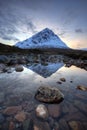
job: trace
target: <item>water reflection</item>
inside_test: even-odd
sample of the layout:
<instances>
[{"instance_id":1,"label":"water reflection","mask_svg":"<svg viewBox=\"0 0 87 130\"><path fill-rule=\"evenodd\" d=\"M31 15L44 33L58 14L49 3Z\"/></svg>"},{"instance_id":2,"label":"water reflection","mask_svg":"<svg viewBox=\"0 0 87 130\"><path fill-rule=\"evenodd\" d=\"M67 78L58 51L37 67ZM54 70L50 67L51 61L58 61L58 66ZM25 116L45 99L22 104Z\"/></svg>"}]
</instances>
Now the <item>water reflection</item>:
<instances>
[{"instance_id":1,"label":"water reflection","mask_svg":"<svg viewBox=\"0 0 87 130\"><path fill-rule=\"evenodd\" d=\"M28 119L32 119L35 124L35 120L36 121L40 123L40 121L35 115L35 109L37 105L42 103L35 100L34 96L37 89L41 86L46 86L55 87L59 89L64 95L64 101L59 104L54 104L48 105L50 104L45 104L49 112L49 116L48 120L44 121L41 121L42 124L46 123L49 127L50 125L50 130L58 130L56 129L63 130L72 130L74 125L76 128L76 130L87 130L87 91L81 91L76 89L78 84L79 85L87 86L87 72L83 69L74 66L66 67L62 61L59 62L58 59L56 61L56 57L52 59L51 55L51 59L47 58L46 58L42 60L40 59L39 63L34 63L34 62L30 64L25 66L23 72L15 72L15 71L9 74L8 73L4 73L0 74L0 111L2 115L4 110L10 106L22 106L22 110L20 111L24 111L28 113ZM15 122L15 113L14 115L7 117L6 115L3 124L0 124L1 130L5 130L3 129L10 130L5 128L4 129L5 124L13 121L16 127L19 122ZM58 84L58 81L60 81L60 78L65 78L67 82L62 82L62 84ZM20 130L22 129L25 130L24 128L17 128ZM41 61L45 60L43 63ZM41 126L41 124L37 126Z\"/></svg>"},{"instance_id":2,"label":"water reflection","mask_svg":"<svg viewBox=\"0 0 87 130\"><path fill-rule=\"evenodd\" d=\"M64 63L63 63L57 62L59 63L49 63L44 65L42 64L33 64L33 65L28 67L27 65L28 70L29 69L40 75L45 78L49 77L50 76L62 67L64 66Z\"/></svg>"}]
</instances>

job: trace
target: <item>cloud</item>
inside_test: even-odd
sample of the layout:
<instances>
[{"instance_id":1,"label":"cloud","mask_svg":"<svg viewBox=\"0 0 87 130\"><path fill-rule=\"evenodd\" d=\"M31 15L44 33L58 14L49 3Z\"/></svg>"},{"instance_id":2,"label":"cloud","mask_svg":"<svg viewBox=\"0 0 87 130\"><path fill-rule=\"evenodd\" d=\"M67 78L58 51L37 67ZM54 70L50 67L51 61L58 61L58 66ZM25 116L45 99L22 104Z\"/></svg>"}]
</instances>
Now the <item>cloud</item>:
<instances>
[{"instance_id":1,"label":"cloud","mask_svg":"<svg viewBox=\"0 0 87 130\"><path fill-rule=\"evenodd\" d=\"M4 3L6 2L0 1L1 6L0 4L0 37L5 40L13 40L14 42L19 41L20 41L22 36L24 36L24 38L25 40L27 35L27 39L30 32L31 33L33 34L37 32L36 26L34 25L33 20L26 14L28 13L26 9L24 8L23 10L20 5L19 7L16 2L16 5L9 0L11 3L8 4L8 2ZM13 0L13 2L16 1L14 0ZM6 4L9 6L4 5ZM26 11L23 11L24 10ZM23 38L22 39L23 41Z\"/></svg>"},{"instance_id":2,"label":"cloud","mask_svg":"<svg viewBox=\"0 0 87 130\"><path fill-rule=\"evenodd\" d=\"M33 34L37 32L36 27L31 20L28 24L27 22L27 26L30 31L31 29L31 31Z\"/></svg>"},{"instance_id":3,"label":"cloud","mask_svg":"<svg viewBox=\"0 0 87 130\"><path fill-rule=\"evenodd\" d=\"M74 31L77 33L83 33L83 30L79 28Z\"/></svg>"},{"instance_id":4,"label":"cloud","mask_svg":"<svg viewBox=\"0 0 87 130\"><path fill-rule=\"evenodd\" d=\"M64 31L60 31L62 32L58 33L59 36L64 37L64 35L67 33Z\"/></svg>"}]
</instances>

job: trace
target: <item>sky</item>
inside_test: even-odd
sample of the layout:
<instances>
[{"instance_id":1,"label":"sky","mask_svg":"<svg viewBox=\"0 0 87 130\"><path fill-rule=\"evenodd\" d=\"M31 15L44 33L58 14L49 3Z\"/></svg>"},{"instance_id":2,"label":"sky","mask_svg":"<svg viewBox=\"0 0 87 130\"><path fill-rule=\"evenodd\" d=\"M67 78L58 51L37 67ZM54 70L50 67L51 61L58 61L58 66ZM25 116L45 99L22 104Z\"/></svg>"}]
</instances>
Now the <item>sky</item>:
<instances>
[{"instance_id":1,"label":"sky","mask_svg":"<svg viewBox=\"0 0 87 130\"><path fill-rule=\"evenodd\" d=\"M52 30L60 37L62 41L66 43L69 47L74 48L87 48L87 0L0 0L0 43L8 44L9 45L13 45L20 41L22 41L30 37L36 33L44 29L44 28L48 28Z\"/></svg>"}]
</instances>

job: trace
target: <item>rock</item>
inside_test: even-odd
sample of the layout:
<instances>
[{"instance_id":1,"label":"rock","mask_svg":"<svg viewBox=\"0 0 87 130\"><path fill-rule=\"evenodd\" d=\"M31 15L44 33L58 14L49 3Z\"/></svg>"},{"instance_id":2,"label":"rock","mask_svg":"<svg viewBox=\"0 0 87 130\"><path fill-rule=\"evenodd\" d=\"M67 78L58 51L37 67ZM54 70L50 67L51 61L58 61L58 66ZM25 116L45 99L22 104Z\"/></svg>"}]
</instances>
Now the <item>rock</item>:
<instances>
[{"instance_id":1,"label":"rock","mask_svg":"<svg viewBox=\"0 0 87 130\"><path fill-rule=\"evenodd\" d=\"M5 95L4 92L0 92L0 102L1 104L4 100Z\"/></svg>"},{"instance_id":2,"label":"rock","mask_svg":"<svg viewBox=\"0 0 87 130\"><path fill-rule=\"evenodd\" d=\"M2 124L5 120L4 116L2 116L4 115L0 113L0 124Z\"/></svg>"},{"instance_id":3,"label":"rock","mask_svg":"<svg viewBox=\"0 0 87 130\"><path fill-rule=\"evenodd\" d=\"M72 130L79 130L79 126L77 122L75 121L71 121L68 123Z\"/></svg>"},{"instance_id":4,"label":"rock","mask_svg":"<svg viewBox=\"0 0 87 130\"><path fill-rule=\"evenodd\" d=\"M73 83L72 79L70 82L71 83Z\"/></svg>"},{"instance_id":5,"label":"rock","mask_svg":"<svg viewBox=\"0 0 87 130\"><path fill-rule=\"evenodd\" d=\"M8 57L4 55L0 55L0 63L8 63L9 61Z\"/></svg>"},{"instance_id":6,"label":"rock","mask_svg":"<svg viewBox=\"0 0 87 130\"><path fill-rule=\"evenodd\" d=\"M51 128L53 128L55 122L53 118L51 117L49 117L48 120L48 122Z\"/></svg>"},{"instance_id":7,"label":"rock","mask_svg":"<svg viewBox=\"0 0 87 130\"><path fill-rule=\"evenodd\" d=\"M49 124L46 122L36 121L38 122L35 122L33 127L34 129L32 130L50 130Z\"/></svg>"},{"instance_id":8,"label":"rock","mask_svg":"<svg viewBox=\"0 0 87 130\"><path fill-rule=\"evenodd\" d=\"M10 65L14 65L18 64L16 59L11 59L8 63L9 67Z\"/></svg>"},{"instance_id":9,"label":"rock","mask_svg":"<svg viewBox=\"0 0 87 130\"><path fill-rule=\"evenodd\" d=\"M56 83L61 84L63 83L59 81Z\"/></svg>"},{"instance_id":10,"label":"rock","mask_svg":"<svg viewBox=\"0 0 87 130\"><path fill-rule=\"evenodd\" d=\"M87 91L87 87L80 85L76 87L78 88L77 89L84 91Z\"/></svg>"},{"instance_id":11,"label":"rock","mask_svg":"<svg viewBox=\"0 0 87 130\"><path fill-rule=\"evenodd\" d=\"M40 87L37 91L35 95L35 98L38 100L42 102L49 103L57 103L61 102L64 98L64 95L56 88L44 87Z\"/></svg>"},{"instance_id":12,"label":"rock","mask_svg":"<svg viewBox=\"0 0 87 130\"><path fill-rule=\"evenodd\" d=\"M18 60L18 64L26 64L26 63L25 59L21 58L19 59Z\"/></svg>"},{"instance_id":13,"label":"rock","mask_svg":"<svg viewBox=\"0 0 87 130\"><path fill-rule=\"evenodd\" d=\"M60 78L61 81L64 82L67 80L64 78Z\"/></svg>"},{"instance_id":14,"label":"rock","mask_svg":"<svg viewBox=\"0 0 87 130\"><path fill-rule=\"evenodd\" d=\"M5 68L7 67L3 64L0 64L0 71L1 71Z\"/></svg>"},{"instance_id":15,"label":"rock","mask_svg":"<svg viewBox=\"0 0 87 130\"><path fill-rule=\"evenodd\" d=\"M19 65L17 66L16 66L15 70L18 72L20 72L24 70L23 66Z\"/></svg>"},{"instance_id":16,"label":"rock","mask_svg":"<svg viewBox=\"0 0 87 130\"><path fill-rule=\"evenodd\" d=\"M83 124L84 130L87 130L87 122L83 122Z\"/></svg>"},{"instance_id":17,"label":"rock","mask_svg":"<svg viewBox=\"0 0 87 130\"><path fill-rule=\"evenodd\" d=\"M51 104L53 105L48 105L48 111L50 116L54 118L58 118L61 114L61 109L59 105L55 105Z\"/></svg>"},{"instance_id":18,"label":"rock","mask_svg":"<svg viewBox=\"0 0 87 130\"><path fill-rule=\"evenodd\" d=\"M11 121L9 125L9 130L14 130L15 126L14 122Z\"/></svg>"},{"instance_id":19,"label":"rock","mask_svg":"<svg viewBox=\"0 0 87 130\"><path fill-rule=\"evenodd\" d=\"M22 107L20 106L10 106L12 107L8 107L2 112L6 115L13 115L22 110Z\"/></svg>"},{"instance_id":20,"label":"rock","mask_svg":"<svg viewBox=\"0 0 87 130\"><path fill-rule=\"evenodd\" d=\"M23 122L26 118L26 113L23 111L19 112L19 113L15 115L15 119L20 122Z\"/></svg>"},{"instance_id":21,"label":"rock","mask_svg":"<svg viewBox=\"0 0 87 130\"><path fill-rule=\"evenodd\" d=\"M44 107L46 106L41 104L37 106L36 111L36 116L40 118L44 119L48 118L48 111L46 107Z\"/></svg>"},{"instance_id":22,"label":"rock","mask_svg":"<svg viewBox=\"0 0 87 130\"><path fill-rule=\"evenodd\" d=\"M59 124L56 122L55 121L53 128L53 130L61 130L59 128Z\"/></svg>"},{"instance_id":23,"label":"rock","mask_svg":"<svg viewBox=\"0 0 87 130\"><path fill-rule=\"evenodd\" d=\"M30 119L28 119L24 121L23 124L23 128L24 130L28 130L30 123Z\"/></svg>"},{"instance_id":24,"label":"rock","mask_svg":"<svg viewBox=\"0 0 87 130\"><path fill-rule=\"evenodd\" d=\"M59 130L70 130L70 129L66 120L62 118L62 120L61 118L58 122L59 126Z\"/></svg>"}]
</instances>

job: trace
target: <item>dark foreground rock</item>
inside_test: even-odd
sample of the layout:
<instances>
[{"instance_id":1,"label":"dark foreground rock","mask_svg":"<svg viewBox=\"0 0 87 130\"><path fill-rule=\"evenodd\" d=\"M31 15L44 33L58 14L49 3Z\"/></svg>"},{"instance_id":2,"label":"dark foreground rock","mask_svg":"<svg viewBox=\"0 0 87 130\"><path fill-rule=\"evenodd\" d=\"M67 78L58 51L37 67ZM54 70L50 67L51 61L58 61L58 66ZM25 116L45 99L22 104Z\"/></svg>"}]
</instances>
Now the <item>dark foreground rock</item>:
<instances>
[{"instance_id":1,"label":"dark foreground rock","mask_svg":"<svg viewBox=\"0 0 87 130\"><path fill-rule=\"evenodd\" d=\"M8 57L4 55L0 55L0 63L8 63L9 62L9 58Z\"/></svg>"},{"instance_id":2,"label":"dark foreground rock","mask_svg":"<svg viewBox=\"0 0 87 130\"><path fill-rule=\"evenodd\" d=\"M24 69L22 65L19 65L15 67L16 72L22 72Z\"/></svg>"},{"instance_id":3,"label":"dark foreground rock","mask_svg":"<svg viewBox=\"0 0 87 130\"><path fill-rule=\"evenodd\" d=\"M35 95L35 98L40 101L42 102L49 103L57 103L61 102L64 98L64 95L59 91L60 90L56 88L44 87L40 87L37 91Z\"/></svg>"}]
</instances>

